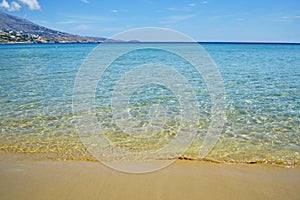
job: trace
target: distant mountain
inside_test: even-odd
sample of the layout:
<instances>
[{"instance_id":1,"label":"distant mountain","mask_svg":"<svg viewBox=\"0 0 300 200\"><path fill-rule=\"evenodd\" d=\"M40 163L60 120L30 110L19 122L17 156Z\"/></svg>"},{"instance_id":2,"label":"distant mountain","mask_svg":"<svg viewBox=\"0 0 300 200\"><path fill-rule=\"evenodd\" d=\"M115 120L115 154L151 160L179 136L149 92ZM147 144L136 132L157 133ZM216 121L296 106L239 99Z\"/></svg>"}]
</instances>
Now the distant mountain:
<instances>
[{"instance_id":1,"label":"distant mountain","mask_svg":"<svg viewBox=\"0 0 300 200\"><path fill-rule=\"evenodd\" d=\"M36 24L29 21L25 19L10 15L0 11L0 43L31 43L60 42L64 43L67 42L101 42L105 40L105 38L97 37L87 37L75 35L50 29Z\"/></svg>"},{"instance_id":2,"label":"distant mountain","mask_svg":"<svg viewBox=\"0 0 300 200\"><path fill-rule=\"evenodd\" d=\"M0 11L0 30L5 31L5 30L14 31L16 32L21 31L25 34L30 34L44 36L71 36L71 34L66 33L57 31L40 26L29 21L15 16L10 15Z\"/></svg>"}]
</instances>

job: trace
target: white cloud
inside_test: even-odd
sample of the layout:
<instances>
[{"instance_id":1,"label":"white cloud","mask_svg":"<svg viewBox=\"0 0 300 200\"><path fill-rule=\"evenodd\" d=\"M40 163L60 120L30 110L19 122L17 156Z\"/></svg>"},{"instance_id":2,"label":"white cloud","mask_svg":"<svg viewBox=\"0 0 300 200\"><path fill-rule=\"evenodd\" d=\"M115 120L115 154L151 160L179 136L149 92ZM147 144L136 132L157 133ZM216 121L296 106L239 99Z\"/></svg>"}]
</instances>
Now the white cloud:
<instances>
[{"instance_id":1,"label":"white cloud","mask_svg":"<svg viewBox=\"0 0 300 200\"><path fill-rule=\"evenodd\" d=\"M86 15L61 15L63 16L65 20L63 21L73 21L75 23L94 23L108 21L112 21L113 19L114 18L109 18L96 15L90 15L84 14Z\"/></svg>"},{"instance_id":2,"label":"white cloud","mask_svg":"<svg viewBox=\"0 0 300 200\"><path fill-rule=\"evenodd\" d=\"M165 9L172 11L177 11L178 9L174 7L170 7Z\"/></svg>"},{"instance_id":3,"label":"white cloud","mask_svg":"<svg viewBox=\"0 0 300 200\"><path fill-rule=\"evenodd\" d=\"M217 20L224 19L227 18L225 19L230 19L234 17L238 18L242 18L235 14L226 14L224 15L217 15L209 17L208 19L213 20Z\"/></svg>"},{"instance_id":4,"label":"white cloud","mask_svg":"<svg viewBox=\"0 0 300 200\"><path fill-rule=\"evenodd\" d=\"M21 5L20 5L16 2L14 1L10 3L12 4L10 4L5 0L3 0L1 4L0 2L0 8L3 8L11 12L20 10L21 9Z\"/></svg>"},{"instance_id":5,"label":"white cloud","mask_svg":"<svg viewBox=\"0 0 300 200\"><path fill-rule=\"evenodd\" d=\"M80 24L82 25L75 26L73 29L73 30L78 31L84 31L89 29L89 26L88 26L84 24Z\"/></svg>"},{"instance_id":6,"label":"white cloud","mask_svg":"<svg viewBox=\"0 0 300 200\"><path fill-rule=\"evenodd\" d=\"M11 3L11 9L12 7L13 11L17 11L20 10L21 6L21 5L14 1Z\"/></svg>"},{"instance_id":7,"label":"white cloud","mask_svg":"<svg viewBox=\"0 0 300 200\"><path fill-rule=\"evenodd\" d=\"M193 7L197 5L195 3L191 3L187 5L191 7Z\"/></svg>"},{"instance_id":8,"label":"white cloud","mask_svg":"<svg viewBox=\"0 0 300 200\"><path fill-rule=\"evenodd\" d=\"M191 18L195 16L193 15L172 15L174 16L170 16L161 21L160 23L165 24L172 24L177 23L177 22L186 20Z\"/></svg>"},{"instance_id":9,"label":"white cloud","mask_svg":"<svg viewBox=\"0 0 300 200\"><path fill-rule=\"evenodd\" d=\"M10 7L10 6L6 0L3 0L1 4L0 5L1 8L9 9Z\"/></svg>"},{"instance_id":10,"label":"white cloud","mask_svg":"<svg viewBox=\"0 0 300 200\"><path fill-rule=\"evenodd\" d=\"M64 20L66 21L61 21L55 22L58 24L75 24L78 22L74 20Z\"/></svg>"},{"instance_id":11,"label":"white cloud","mask_svg":"<svg viewBox=\"0 0 300 200\"><path fill-rule=\"evenodd\" d=\"M170 7L166 8L166 10L171 11L179 11L186 12L190 11L190 8L186 7L180 7L182 8L174 7Z\"/></svg>"},{"instance_id":12,"label":"white cloud","mask_svg":"<svg viewBox=\"0 0 300 200\"><path fill-rule=\"evenodd\" d=\"M177 15L173 16L169 16L171 17L169 18L177 21L180 21L188 19L194 16L192 15Z\"/></svg>"},{"instance_id":13,"label":"white cloud","mask_svg":"<svg viewBox=\"0 0 300 200\"><path fill-rule=\"evenodd\" d=\"M274 21L287 22L292 22L296 20L299 20L300 18L300 16L298 15L294 15L296 16L283 16L276 20Z\"/></svg>"},{"instance_id":14,"label":"white cloud","mask_svg":"<svg viewBox=\"0 0 300 200\"><path fill-rule=\"evenodd\" d=\"M28 6L30 10L41 10L41 7L38 1L36 0L19 0L19 2L23 3L23 4Z\"/></svg>"},{"instance_id":15,"label":"white cloud","mask_svg":"<svg viewBox=\"0 0 300 200\"><path fill-rule=\"evenodd\" d=\"M116 13L119 11L115 9L114 9L112 10L111 11L111 12Z\"/></svg>"},{"instance_id":16,"label":"white cloud","mask_svg":"<svg viewBox=\"0 0 300 200\"><path fill-rule=\"evenodd\" d=\"M84 3L89 3L89 0L80 0Z\"/></svg>"},{"instance_id":17,"label":"white cloud","mask_svg":"<svg viewBox=\"0 0 300 200\"><path fill-rule=\"evenodd\" d=\"M202 4L207 4L209 2L207 1L203 1Z\"/></svg>"}]
</instances>

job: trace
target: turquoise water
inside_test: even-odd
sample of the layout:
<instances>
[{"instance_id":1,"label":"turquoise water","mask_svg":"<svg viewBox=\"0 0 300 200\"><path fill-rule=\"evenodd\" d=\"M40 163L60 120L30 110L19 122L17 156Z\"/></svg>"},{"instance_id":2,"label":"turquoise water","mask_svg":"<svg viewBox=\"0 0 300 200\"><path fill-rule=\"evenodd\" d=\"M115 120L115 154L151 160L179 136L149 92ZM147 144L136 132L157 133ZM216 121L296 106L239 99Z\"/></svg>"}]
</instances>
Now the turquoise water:
<instances>
[{"instance_id":1,"label":"turquoise water","mask_svg":"<svg viewBox=\"0 0 300 200\"><path fill-rule=\"evenodd\" d=\"M286 165L300 165L300 133L299 129L300 119L300 45L274 44L202 44L217 65L222 77L225 86L227 107L226 111L227 119L223 132L217 144L206 159L220 162L249 163L259 162ZM35 44L31 45L0 45L0 76L1 80L0 89L0 150L4 153L21 153L56 159L68 159L93 160L75 131L72 110L72 95L76 74L85 58L96 46L95 44ZM154 63L166 63L172 66L179 72L188 79L194 90L199 106L199 131L200 138L206 133L210 120L211 102L208 89L203 79L188 63L162 51L150 49L144 49L119 58L107 69L97 87L96 94L96 108L97 118L109 137L123 148L131 148L133 143L136 151L145 151L162 146L170 139L174 137L174 131L179 123L171 120L166 123L163 131L151 140L141 140L129 141L124 139L117 126L113 124L112 111L110 107L111 92L116 81L132 66L149 62ZM144 122L141 126L148 123L149 119L148 107L153 104L162 104L170 114L180 112L179 102L170 91L157 85L147 85L136 90L129 102L132 107L130 113ZM197 159L198 148L201 144L201 139L191 145L191 147L183 156L193 159ZM189 44L172 44L180 46Z\"/></svg>"}]
</instances>

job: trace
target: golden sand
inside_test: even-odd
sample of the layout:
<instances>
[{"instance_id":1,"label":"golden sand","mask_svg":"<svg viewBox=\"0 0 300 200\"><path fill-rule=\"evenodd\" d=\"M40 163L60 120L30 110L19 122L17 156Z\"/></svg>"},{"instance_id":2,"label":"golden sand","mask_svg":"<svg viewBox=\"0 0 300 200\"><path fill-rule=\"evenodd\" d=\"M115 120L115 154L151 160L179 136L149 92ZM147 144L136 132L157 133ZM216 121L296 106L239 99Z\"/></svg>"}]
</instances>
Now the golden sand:
<instances>
[{"instance_id":1,"label":"golden sand","mask_svg":"<svg viewBox=\"0 0 300 200\"><path fill-rule=\"evenodd\" d=\"M116 171L109 168L97 162L87 162L67 161L63 162L51 161L30 161L2 160L0 163L0 195L2 200L15 199L58 199L62 200L67 199L101 199L105 200L114 199L143 199L147 200L160 199L181 200L186 199L190 200L197 199L293 199L299 199L300 193L300 168L286 168L262 165L219 164L199 161L178 161L166 168L159 171L145 174L129 174Z\"/></svg>"}]
</instances>

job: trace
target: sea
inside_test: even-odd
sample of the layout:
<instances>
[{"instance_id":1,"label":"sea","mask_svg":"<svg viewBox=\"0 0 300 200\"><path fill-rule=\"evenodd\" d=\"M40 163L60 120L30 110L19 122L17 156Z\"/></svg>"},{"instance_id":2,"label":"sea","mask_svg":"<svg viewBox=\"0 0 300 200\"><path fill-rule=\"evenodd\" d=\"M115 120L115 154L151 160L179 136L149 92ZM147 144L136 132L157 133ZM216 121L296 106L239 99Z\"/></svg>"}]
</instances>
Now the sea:
<instances>
[{"instance_id":1,"label":"sea","mask_svg":"<svg viewBox=\"0 0 300 200\"><path fill-rule=\"evenodd\" d=\"M101 138L110 141L109 145L115 146L124 151L141 152L145 153L156 151L168 145L169 154L162 154L156 159L175 159L202 160L223 163L261 163L284 166L300 166L300 44L218 43L199 43L217 69L225 91L223 125L219 128L216 143L204 158L199 156L199 151L211 125L213 103L211 87L203 75L187 61L174 54L155 48L141 48L141 44L129 43L113 43L110 51L130 45L137 50L116 57L98 77L94 90L93 99L91 108L94 115L97 128L93 129L95 144L85 142L80 123L74 116L74 93L79 74L92 52L102 44L18 44L0 45L0 155L10 155L35 159L98 161L89 145L101 151ZM196 101L194 105L197 120L191 124L185 123L183 129L182 124L189 115L181 115L186 107L181 105L181 98L174 91L183 86L175 83L178 78L185 78L190 93ZM198 59L202 57L188 48L190 44L180 43L168 44L155 44L162 47L173 45ZM192 139L176 138L178 129L187 131L190 125L195 128ZM142 68L155 71L163 81L149 78L149 83L138 75L145 75ZM137 67L141 65L136 72L136 79L143 83L136 88L130 88L131 82L125 78L132 78L129 71ZM177 151L180 143L189 147L179 156L171 153ZM122 91L127 88L129 92L127 101L119 101L127 93ZM174 69L180 76L172 75L170 68ZM118 85L123 83L118 92L114 92ZM169 70L162 70L167 65ZM114 104L118 104L115 110ZM136 123L129 121L134 119Z\"/></svg>"}]
</instances>

